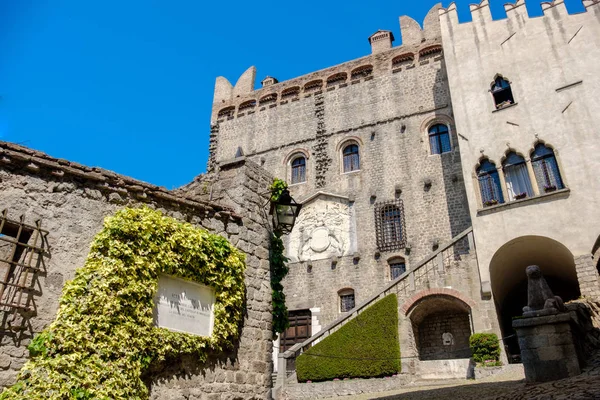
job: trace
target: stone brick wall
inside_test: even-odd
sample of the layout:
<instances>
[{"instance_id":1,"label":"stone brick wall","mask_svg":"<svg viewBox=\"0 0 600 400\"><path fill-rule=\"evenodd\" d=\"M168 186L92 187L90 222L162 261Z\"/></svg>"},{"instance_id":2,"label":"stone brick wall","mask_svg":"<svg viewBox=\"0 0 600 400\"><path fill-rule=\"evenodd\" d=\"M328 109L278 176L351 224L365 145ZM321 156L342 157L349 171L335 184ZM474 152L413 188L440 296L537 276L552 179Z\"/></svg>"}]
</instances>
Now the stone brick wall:
<instances>
[{"instance_id":1,"label":"stone brick wall","mask_svg":"<svg viewBox=\"0 0 600 400\"><path fill-rule=\"evenodd\" d=\"M451 314L443 312L442 313L434 314L426 318L415 330L418 334L418 343L420 360L442 360L458 358L470 358L471 354L469 347L469 338L471 334L470 320L468 314ZM449 332L453 337L453 343L445 346L442 335Z\"/></svg>"},{"instance_id":2,"label":"stone brick wall","mask_svg":"<svg viewBox=\"0 0 600 400\"><path fill-rule=\"evenodd\" d=\"M7 209L8 218L18 220L22 214L27 224L33 225L39 219L42 228L48 231L43 267L31 299L34 311L19 315L23 320L23 330L5 329L13 314L2 312L0 336L0 386L12 385L28 354L26 347L32 337L54 320L62 288L65 282L73 277L75 270L83 265L93 238L101 229L104 218L122 207L145 204L175 218L197 225L224 236L247 254L246 282L247 286L246 314L238 347L233 353L211 358L206 365L197 366L193 360L185 360L156 376L152 384L152 398L177 398L193 396L197 398L209 395L216 400L234 395L241 399L265 399L270 397L270 374L271 316L268 257L268 235L262 214L258 213L260 200L257 193L266 189L266 180L258 181L259 174L240 165L223 172L224 179L237 179L235 198L242 203L229 207L203 201L192 194L188 197L108 171L53 158L39 152L0 141L0 209Z\"/></svg>"},{"instance_id":3,"label":"stone brick wall","mask_svg":"<svg viewBox=\"0 0 600 400\"><path fill-rule=\"evenodd\" d=\"M307 182L290 186L293 197L301 202L319 191L348 198L353 212L356 231L357 254L349 254L337 260L328 259L290 265L290 273L284 282L289 309L321 308L320 323L327 324L339 316L338 291L345 288L354 288L357 304L390 281L388 259L397 256L404 257L408 268L434 249L437 244L448 240L470 226L458 146L458 138L455 134L443 55L441 51L425 52L420 51L440 44L439 35L425 35L426 40L409 44L247 93L238 98L224 99L214 104L213 120L215 124L211 162L217 165L233 157L241 146L245 157L289 182L291 177L290 160L293 155L300 152L307 155ZM377 249L374 213L378 203L396 199L403 200L408 250L382 252ZM437 122L447 124L451 131L453 150L441 155L431 155L427 129ZM343 173L341 150L349 139L360 146L360 171ZM278 99L270 104L240 110L239 105L253 99L258 100L270 93L278 93ZM351 79L351 71L363 65L372 65L372 74ZM325 82L328 77L341 72L349 74L346 81L327 86ZM303 91L303 85L315 79L323 79L322 90ZM284 90L296 86L300 88L298 96L280 97ZM395 57L412 54L407 62L393 64ZM219 115L219 110L234 107L232 114Z\"/></svg>"}]
</instances>

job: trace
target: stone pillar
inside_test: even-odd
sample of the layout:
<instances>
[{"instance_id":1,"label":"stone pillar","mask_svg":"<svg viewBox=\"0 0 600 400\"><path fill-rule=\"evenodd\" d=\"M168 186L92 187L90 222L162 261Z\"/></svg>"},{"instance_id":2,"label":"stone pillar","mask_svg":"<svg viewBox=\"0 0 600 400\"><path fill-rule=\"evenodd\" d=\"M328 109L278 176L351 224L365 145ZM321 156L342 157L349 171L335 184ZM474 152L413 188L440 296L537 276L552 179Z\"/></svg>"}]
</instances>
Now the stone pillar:
<instances>
[{"instance_id":1,"label":"stone pillar","mask_svg":"<svg viewBox=\"0 0 600 400\"><path fill-rule=\"evenodd\" d=\"M525 269L528 279L528 305L523 308L523 318L514 320L512 325L517 334L527 382L546 382L575 376L581 373L577 349L574 340L576 330L575 323L560 297L554 295L541 273L539 266L533 264Z\"/></svg>"},{"instance_id":2,"label":"stone pillar","mask_svg":"<svg viewBox=\"0 0 600 400\"><path fill-rule=\"evenodd\" d=\"M243 219L241 226L214 219L213 225L223 224L226 226L215 226L215 232L225 231L228 235L230 242L239 249L246 253L246 309L240 338L235 352L228 355L227 359L217 361L210 371L206 369L199 376L177 381L169 386L178 386L189 391L176 397L171 389L154 395L152 399L177 398L206 398L220 400L236 398L242 400L256 399L267 400L272 398L271 391L273 366L272 315L269 252L270 241L268 217L265 208L266 197L272 180L271 175L258 165L242 157L219 164L217 176L207 180L198 179L180 191L194 198L203 199L207 196L212 196L212 201L230 208ZM210 378L202 378L202 374Z\"/></svg>"},{"instance_id":3,"label":"stone pillar","mask_svg":"<svg viewBox=\"0 0 600 400\"><path fill-rule=\"evenodd\" d=\"M577 276L582 297L583 296L595 299L600 299L600 285L598 277L598 272L595 266L594 260L591 254L586 254L574 258L576 268Z\"/></svg>"},{"instance_id":4,"label":"stone pillar","mask_svg":"<svg viewBox=\"0 0 600 400\"><path fill-rule=\"evenodd\" d=\"M561 313L552 315L519 319L513 321L513 327L517 332L527 382L543 382L556 380L579 375L581 372L576 350L573 340L572 322L570 313Z\"/></svg>"}]
</instances>

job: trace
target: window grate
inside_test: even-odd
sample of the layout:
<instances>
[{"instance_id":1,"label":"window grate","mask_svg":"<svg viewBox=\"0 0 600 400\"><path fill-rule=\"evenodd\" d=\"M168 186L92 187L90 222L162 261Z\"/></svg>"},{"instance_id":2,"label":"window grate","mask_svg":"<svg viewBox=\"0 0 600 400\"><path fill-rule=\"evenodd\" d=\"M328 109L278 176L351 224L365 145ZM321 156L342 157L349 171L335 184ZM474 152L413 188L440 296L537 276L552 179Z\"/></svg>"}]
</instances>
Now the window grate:
<instances>
[{"instance_id":1,"label":"window grate","mask_svg":"<svg viewBox=\"0 0 600 400\"><path fill-rule=\"evenodd\" d=\"M35 292L39 273L43 271L43 257L45 253L46 236L48 232L41 229L41 224L38 220L34 226L24 224L24 215L17 221L11 220L7 217L8 211L4 210L0 215L0 311L8 312L13 311L30 311L34 308L32 296Z\"/></svg>"},{"instance_id":2,"label":"window grate","mask_svg":"<svg viewBox=\"0 0 600 400\"><path fill-rule=\"evenodd\" d=\"M355 307L355 296L353 292L352 293L344 294L340 295L340 311L343 312L347 312L351 310Z\"/></svg>"},{"instance_id":3,"label":"window grate","mask_svg":"<svg viewBox=\"0 0 600 400\"><path fill-rule=\"evenodd\" d=\"M380 251L387 251L401 249L406 246L405 224L403 203L401 199L397 199L392 201L375 204L376 238L377 246Z\"/></svg>"}]
</instances>

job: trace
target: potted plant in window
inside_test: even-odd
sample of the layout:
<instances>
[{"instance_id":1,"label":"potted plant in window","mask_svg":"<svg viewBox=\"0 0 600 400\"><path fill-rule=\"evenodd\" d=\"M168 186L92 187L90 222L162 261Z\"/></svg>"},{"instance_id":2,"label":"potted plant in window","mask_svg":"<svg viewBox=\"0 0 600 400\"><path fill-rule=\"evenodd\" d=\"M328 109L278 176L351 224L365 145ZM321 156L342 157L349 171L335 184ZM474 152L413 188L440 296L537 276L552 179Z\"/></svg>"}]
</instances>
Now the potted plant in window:
<instances>
[{"instance_id":1,"label":"potted plant in window","mask_svg":"<svg viewBox=\"0 0 600 400\"><path fill-rule=\"evenodd\" d=\"M490 199L492 200L487 200L483 203L485 207L492 206L498 204L498 200L494 199Z\"/></svg>"},{"instance_id":2,"label":"potted plant in window","mask_svg":"<svg viewBox=\"0 0 600 400\"><path fill-rule=\"evenodd\" d=\"M515 195L515 200L518 200L523 199L527 197L527 193L526 192L522 192L520 193Z\"/></svg>"},{"instance_id":3,"label":"potted plant in window","mask_svg":"<svg viewBox=\"0 0 600 400\"><path fill-rule=\"evenodd\" d=\"M545 192L551 192L556 190L557 188L557 186L552 184L547 184L549 185L545 185L544 188Z\"/></svg>"}]
</instances>

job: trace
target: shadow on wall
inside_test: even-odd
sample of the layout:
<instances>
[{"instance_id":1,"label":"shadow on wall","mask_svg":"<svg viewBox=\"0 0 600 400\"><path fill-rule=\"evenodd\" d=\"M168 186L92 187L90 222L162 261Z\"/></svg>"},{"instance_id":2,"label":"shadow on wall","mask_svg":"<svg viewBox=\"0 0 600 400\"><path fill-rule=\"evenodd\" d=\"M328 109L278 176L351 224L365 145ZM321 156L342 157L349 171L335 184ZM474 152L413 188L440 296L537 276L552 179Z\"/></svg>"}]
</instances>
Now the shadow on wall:
<instances>
[{"instance_id":1,"label":"shadow on wall","mask_svg":"<svg viewBox=\"0 0 600 400\"><path fill-rule=\"evenodd\" d=\"M520 317L523 313L522 308L527 305L527 277L525 273L526 267L530 265L538 265L554 294L560 296L565 302L579 298L580 293L574 258L571 252L564 245L550 238L539 236L524 236L509 241L497 250L490 263L491 285L503 337L512 336L504 342L510 355L520 354L520 350L512 326L513 317Z\"/></svg>"},{"instance_id":2,"label":"shadow on wall","mask_svg":"<svg viewBox=\"0 0 600 400\"><path fill-rule=\"evenodd\" d=\"M451 150L448 152L443 152L439 155L441 164L443 184L447 209L447 214L449 218L451 232L451 236L454 237L466 229L471 226L471 222L467 199L466 195L459 148L459 140L454 123L451 123L449 127L450 135ZM435 108L439 109L436 113L436 117L447 119L452 116L451 111L444 111L443 107L450 107L450 94L447 81L445 61L441 59L441 67L436 74L436 84L433 89L433 94ZM431 144L429 144L429 150L431 154Z\"/></svg>"}]
</instances>

